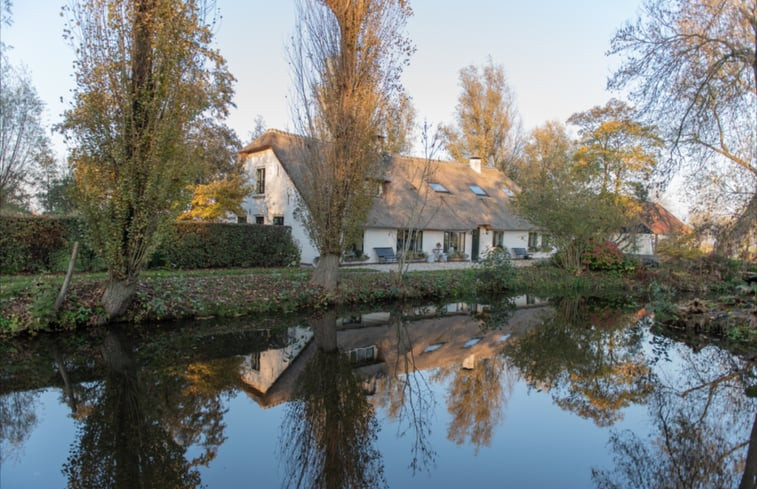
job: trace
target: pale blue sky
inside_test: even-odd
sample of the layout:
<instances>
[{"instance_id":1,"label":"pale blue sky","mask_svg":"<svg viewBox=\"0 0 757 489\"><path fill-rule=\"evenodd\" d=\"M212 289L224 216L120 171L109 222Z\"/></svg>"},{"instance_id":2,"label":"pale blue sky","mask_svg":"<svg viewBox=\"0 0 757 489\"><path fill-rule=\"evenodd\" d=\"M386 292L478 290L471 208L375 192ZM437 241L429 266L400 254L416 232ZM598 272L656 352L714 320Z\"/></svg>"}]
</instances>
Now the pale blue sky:
<instances>
[{"instance_id":1,"label":"pale blue sky","mask_svg":"<svg viewBox=\"0 0 757 489\"><path fill-rule=\"evenodd\" d=\"M419 122L425 118L434 123L451 123L459 92L458 73L462 67L472 64L482 65L490 55L494 62L503 65L511 87L515 93L525 129L530 129L552 118L564 122L572 113L605 103L612 95L605 90L606 79L618 61L605 57L612 35L622 23L637 16L641 0L525 1L484 0L417 0L411 3L415 12L406 32L418 48L402 78L417 110ZM291 129L288 97L290 81L285 47L294 27L294 2L290 0L216 0L222 17L217 29L218 46L238 80L235 101L237 106L228 122L245 141L257 114L263 115L269 127ZM23 62L28 68L38 92L47 105L47 122L59 122L59 115L67 106L73 81L72 72L73 51L62 39L63 20L59 11L66 0L14 0L13 26L2 28L2 40L14 47L9 54L13 64ZM56 149L64 151L57 137Z\"/></svg>"}]
</instances>

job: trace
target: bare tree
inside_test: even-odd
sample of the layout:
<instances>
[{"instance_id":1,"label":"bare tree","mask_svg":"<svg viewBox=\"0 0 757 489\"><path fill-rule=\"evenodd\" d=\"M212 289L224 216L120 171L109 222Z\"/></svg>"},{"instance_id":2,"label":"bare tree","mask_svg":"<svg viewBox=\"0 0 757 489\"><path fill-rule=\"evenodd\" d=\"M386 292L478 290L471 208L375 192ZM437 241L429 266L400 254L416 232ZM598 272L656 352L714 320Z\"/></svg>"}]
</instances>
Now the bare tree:
<instances>
[{"instance_id":1,"label":"bare tree","mask_svg":"<svg viewBox=\"0 0 757 489\"><path fill-rule=\"evenodd\" d=\"M433 130L431 125L425 120L421 130L421 141L424 157L423 159L413 159L403 170L406 181L417 191L411 192L412 198L404 221L399 223L399 233L405 233L401 240L402 246L397 251L397 282L401 284L409 268L411 256L417 251L411 247L419 242L420 233L433 218L439 206L439 202L435 202L430 205L429 198L432 191L428 183L434 180L436 165L434 158L441 146L443 141L442 136L438 130Z\"/></svg>"},{"instance_id":2,"label":"bare tree","mask_svg":"<svg viewBox=\"0 0 757 489\"><path fill-rule=\"evenodd\" d=\"M296 98L293 108L296 124L307 138L302 150L305 167L304 187L300 190L306 212L302 212L302 219L321 255L310 282L332 291L336 288L339 259L346 243L354 242L354 237L361 231L375 194L375 184L381 173L381 148L376 139L382 135L397 96L401 91L399 76L412 50L412 45L400 34L412 12L406 0L302 0L297 3L298 21L290 52Z\"/></svg>"},{"instance_id":3,"label":"bare tree","mask_svg":"<svg viewBox=\"0 0 757 489\"><path fill-rule=\"evenodd\" d=\"M38 162L45 159L49 153L49 138L43 126L41 118L44 106L37 94L28 75L22 71L16 71L3 60L0 73L0 210L28 208L29 202L28 186L32 184L31 176L38 168ZM0 58L4 57L0 49Z\"/></svg>"},{"instance_id":4,"label":"bare tree","mask_svg":"<svg viewBox=\"0 0 757 489\"><path fill-rule=\"evenodd\" d=\"M727 173L747 175L750 181L749 191L738 196L741 204L738 218L731 229L729 242L734 242L754 229L757 222L757 67L757 3L753 0L682 0L675 2L648 0L639 19L622 27L613 38L609 54L627 55L623 65L609 80L608 87L616 89L629 88L633 99L653 123L663 125L674 150L687 150L692 161L701 163L702 167L728 165ZM700 169L696 175L707 174ZM669 166L668 173L676 168Z\"/></svg>"},{"instance_id":5,"label":"bare tree","mask_svg":"<svg viewBox=\"0 0 757 489\"><path fill-rule=\"evenodd\" d=\"M509 175L521 147L520 121L515 102L515 97L506 80L503 66L494 64L490 57L488 64L480 69L473 65L463 68L460 72L460 84L462 88L456 109L456 127L448 127L444 129L447 150L455 160L466 161L473 156L478 156L486 163L499 169Z\"/></svg>"},{"instance_id":6,"label":"bare tree","mask_svg":"<svg viewBox=\"0 0 757 489\"><path fill-rule=\"evenodd\" d=\"M93 242L108 266L109 278L102 300L107 315L112 318L123 313L133 298L140 272L164 226L174 218L195 170L190 136L194 127L204 124L206 115L225 117L231 100L233 78L226 69L225 61L212 46L212 8L205 0L81 0L67 10L69 20L68 39L76 48L76 83L73 106L66 112L63 128L73 144L71 160L83 214L87 222Z\"/></svg>"}]
</instances>

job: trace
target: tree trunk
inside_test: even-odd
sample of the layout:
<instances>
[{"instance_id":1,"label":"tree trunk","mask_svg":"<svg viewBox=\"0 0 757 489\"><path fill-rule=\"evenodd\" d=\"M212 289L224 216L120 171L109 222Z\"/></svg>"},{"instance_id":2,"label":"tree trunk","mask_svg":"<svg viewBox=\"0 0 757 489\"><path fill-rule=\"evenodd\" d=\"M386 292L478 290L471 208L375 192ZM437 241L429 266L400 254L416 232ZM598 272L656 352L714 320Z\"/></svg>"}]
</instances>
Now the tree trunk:
<instances>
[{"instance_id":1,"label":"tree trunk","mask_svg":"<svg viewBox=\"0 0 757 489\"><path fill-rule=\"evenodd\" d=\"M316 344L320 351L328 353L338 352L337 332L337 328L336 324L337 316L336 310L331 309L309 322L313 330Z\"/></svg>"},{"instance_id":2,"label":"tree trunk","mask_svg":"<svg viewBox=\"0 0 757 489\"><path fill-rule=\"evenodd\" d=\"M335 292L337 287L338 279L338 271L340 256L336 254L325 254L320 257L309 283L312 285L323 287L327 292Z\"/></svg>"},{"instance_id":3,"label":"tree trunk","mask_svg":"<svg viewBox=\"0 0 757 489\"><path fill-rule=\"evenodd\" d=\"M116 280L111 278L107 285L102 297L101 301L109 320L114 319L124 314L126 310L132 301L136 291L136 281L122 280Z\"/></svg>"}]
</instances>

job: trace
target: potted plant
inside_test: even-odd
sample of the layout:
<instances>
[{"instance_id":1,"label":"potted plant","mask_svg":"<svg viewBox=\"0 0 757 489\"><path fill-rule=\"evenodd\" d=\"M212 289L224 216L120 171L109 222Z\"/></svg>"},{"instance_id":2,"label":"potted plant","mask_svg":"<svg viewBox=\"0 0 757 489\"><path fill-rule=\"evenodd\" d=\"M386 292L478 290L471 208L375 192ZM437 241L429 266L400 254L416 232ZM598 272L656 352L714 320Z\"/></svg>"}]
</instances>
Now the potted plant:
<instances>
[{"instance_id":1,"label":"potted plant","mask_svg":"<svg viewBox=\"0 0 757 489\"><path fill-rule=\"evenodd\" d=\"M460 251L453 251L448 254L448 261L462 261L467 260L468 256L467 254Z\"/></svg>"}]
</instances>

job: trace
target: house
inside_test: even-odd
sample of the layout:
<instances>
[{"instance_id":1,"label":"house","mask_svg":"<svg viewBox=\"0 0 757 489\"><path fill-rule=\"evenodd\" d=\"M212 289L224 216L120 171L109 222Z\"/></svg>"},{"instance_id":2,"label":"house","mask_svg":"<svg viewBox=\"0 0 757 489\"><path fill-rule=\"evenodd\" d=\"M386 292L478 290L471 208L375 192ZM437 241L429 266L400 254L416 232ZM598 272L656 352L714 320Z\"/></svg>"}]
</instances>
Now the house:
<instances>
[{"instance_id":1,"label":"house","mask_svg":"<svg viewBox=\"0 0 757 489\"><path fill-rule=\"evenodd\" d=\"M353 244L355 256L365 255L370 262L380 261L374 248L390 248L397 252L408 249L416 257L430 259L458 258L475 260L488 250L497 246L508 248L539 247L540 239L537 228L513 211L510 200L519 189L510 179L496 169L483 167L477 157L466 163L387 155L382 166L383 177L376 180L375 202L367 218L361 242ZM255 191L242 204L247 222L259 224L288 225L292 227L292 236L300 246L302 263L313 263L319 254L296 214L304 211L300 191L306 172L301 149L306 138L276 130L269 130L244 148L239 154Z\"/></svg>"},{"instance_id":2,"label":"house","mask_svg":"<svg viewBox=\"0 0 757 489\"><path fill-rule=\"evenodd\" d=\"M639 217L639 223L636 227L635 232L628 234L628 243L622 247L626 252L644 256L656 255L657 246L660 241L676 235L684 235L690 233L691 229L661 205L653 202L642 202Z\"/></svg>"}]
</instances>

